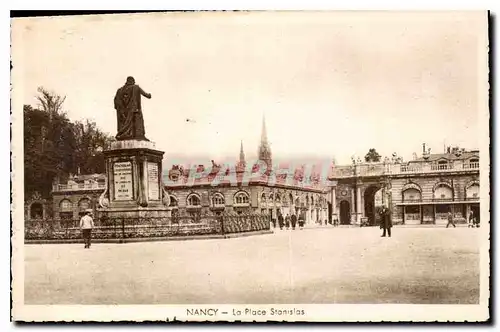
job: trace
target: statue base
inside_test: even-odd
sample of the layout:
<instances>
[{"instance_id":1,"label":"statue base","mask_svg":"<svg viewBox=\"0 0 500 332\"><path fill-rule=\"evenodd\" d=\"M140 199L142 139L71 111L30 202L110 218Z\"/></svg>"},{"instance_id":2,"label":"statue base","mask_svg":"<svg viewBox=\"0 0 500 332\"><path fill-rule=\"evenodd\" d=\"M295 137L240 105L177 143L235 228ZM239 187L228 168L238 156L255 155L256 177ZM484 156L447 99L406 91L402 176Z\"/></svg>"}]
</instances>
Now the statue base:
<instances>
[{"instance_id":1,"label":"statue base","mask_svg":"<svg viewBox=\"0 0 500 332\"><path fill-rule=\"evenodd\" d=\"M163 188L162 169L163 151L156 150L153 142L141 140L125 140L113 142L110 149L104 151L107 181L106 189L99 199L100 212L110 217L166 217L170 216L169 197Z\"/></svg>"}]
</instances>

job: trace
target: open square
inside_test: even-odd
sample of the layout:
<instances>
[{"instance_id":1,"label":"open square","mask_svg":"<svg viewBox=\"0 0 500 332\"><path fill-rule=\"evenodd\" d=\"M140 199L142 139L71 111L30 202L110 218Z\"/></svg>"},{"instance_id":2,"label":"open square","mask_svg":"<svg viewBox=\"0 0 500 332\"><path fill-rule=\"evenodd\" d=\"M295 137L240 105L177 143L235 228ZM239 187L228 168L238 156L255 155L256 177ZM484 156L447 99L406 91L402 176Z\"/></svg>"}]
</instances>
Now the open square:
<instances>
[{"instance_id":1,"label":"open square","mask_svg":"<svg viewBox=\"0 0 500 332\"><path fill-rule=\"evenodd\" d=\"M220 303L233 304L289 304L298 303L339 304L360 303L367 304L388 303L411 304L479 304L479 229L430 227L394 227L392 238L382 238L378 228L348 228L319 227L295 231L277 230L274 234L228 239L133 243L123 244L93 244L90 250L84 249L82 244L25 245L25 304L211 304Z\"/></svg>"}]
</instances>

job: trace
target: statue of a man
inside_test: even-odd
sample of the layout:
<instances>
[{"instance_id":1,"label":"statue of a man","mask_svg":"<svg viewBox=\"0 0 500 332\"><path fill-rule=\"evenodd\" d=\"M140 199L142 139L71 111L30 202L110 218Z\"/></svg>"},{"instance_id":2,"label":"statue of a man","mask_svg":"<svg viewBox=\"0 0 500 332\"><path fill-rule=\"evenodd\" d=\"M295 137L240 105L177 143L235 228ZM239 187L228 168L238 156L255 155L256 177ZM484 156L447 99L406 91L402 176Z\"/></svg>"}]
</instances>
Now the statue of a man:
<instances>
[{"instance_id":1,"label":"statue of a man","mask_svg":"<svg viewBox=\"0 0 500 332\"><path fill-rule=\"evenodd\" d=\"M130 139L145 140L149 141L145 136L145 131L141 105L141 95L149 99L151 98L151 94L144 92L139 86L135 84L135 80L133 77L129 76L124 86L118 89L115 96L114 101L115 108L117 112L117 126L118 128L116 138L118 140L126 140Z\"/></svg>"}]
</instances>

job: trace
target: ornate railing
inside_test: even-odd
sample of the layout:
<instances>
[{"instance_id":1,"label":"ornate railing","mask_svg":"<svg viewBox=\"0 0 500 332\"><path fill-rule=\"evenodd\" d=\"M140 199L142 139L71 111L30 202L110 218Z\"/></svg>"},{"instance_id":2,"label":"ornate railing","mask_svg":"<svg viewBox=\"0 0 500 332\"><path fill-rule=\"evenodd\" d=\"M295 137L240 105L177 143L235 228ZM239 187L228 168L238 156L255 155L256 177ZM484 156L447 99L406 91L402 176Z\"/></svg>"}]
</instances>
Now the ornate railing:
<instances>
[{"instance_id":1,"label":"ornate railing","mask_svg":"<svg viewBox=\"0 0 500 332\"><path fill-rule=\"evenodd\" d=\"M71 185L65 184L57 184L53 185L53 191L69 191L86 190L90 190L103 189L107 188L105 183L85 183L87 184L81 183Z\"/></svg>"},{"instance_id":2,"label":"ornate railing","mask_svg":"<svg viewBox=\"0 0 500 332\"><path fill-rule=\"evenodd\" d=\"M436 173L445 172L468 171L473 170L478 171L480 166L478 162L470 163L464 163L446 164L442 165L422 162L424 163L395 164L393 163L367 163L348 165L340 165L333 168L330 178L347 178L361 176L385 176L403 174Z\"/></svg>"},{"instance_id":3,"label":"ornate railing","mask_svg":"<svg viewBox=\"0 0 500 332\"><path fill-rule=\"evenodd\" d=\"M164 237L169 237L193 235L226 234L265 230L270 230L270 217L265 214L214 214L210 213L205 215L199 214L184 216L138 218L110 218L102 217L94 219L93 238L100 239L118 239ZM38 219L36 220L26 220L24 230L25 240L68 240L81 238L80 219Z\"/></svg>"}]
</instances>

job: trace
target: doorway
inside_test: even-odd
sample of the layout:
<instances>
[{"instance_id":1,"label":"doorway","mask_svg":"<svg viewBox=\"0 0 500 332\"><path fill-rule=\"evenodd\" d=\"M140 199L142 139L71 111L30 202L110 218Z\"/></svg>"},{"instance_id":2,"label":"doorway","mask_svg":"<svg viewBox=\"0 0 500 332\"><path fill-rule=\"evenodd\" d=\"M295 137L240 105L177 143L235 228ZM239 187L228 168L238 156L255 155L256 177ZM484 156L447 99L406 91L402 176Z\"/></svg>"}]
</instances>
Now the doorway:
<instances>
[{"instance_id":1,"label":"doorway","mask_svg":"<svg viewBox=\"0 0 500 332\"><path fill-rule=\"evenodd\" d=\"M343 199L340 203L339 207L340 211L340 224L345 225L349 225L350 223L350 213L351 215L350 208L350 204L348 201L344 200Z\"/></svg>"},{"instance_id":2,"label":"doorway","mask_svg":"<svg viewBox=\"0 0 500 332\"><path fill-rule=\"evenodd\" d=\"M372 185L365 189L364 194L364 214L368 219L369 226L370 225L375 225L377 224L376 211L376 205L382 205L382 202L376 202L379 204L376 204L375 199L377 192L382 188L376 185Z\"/></svg>"}]
</instances>

